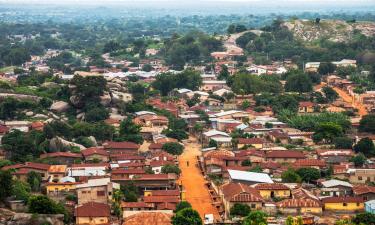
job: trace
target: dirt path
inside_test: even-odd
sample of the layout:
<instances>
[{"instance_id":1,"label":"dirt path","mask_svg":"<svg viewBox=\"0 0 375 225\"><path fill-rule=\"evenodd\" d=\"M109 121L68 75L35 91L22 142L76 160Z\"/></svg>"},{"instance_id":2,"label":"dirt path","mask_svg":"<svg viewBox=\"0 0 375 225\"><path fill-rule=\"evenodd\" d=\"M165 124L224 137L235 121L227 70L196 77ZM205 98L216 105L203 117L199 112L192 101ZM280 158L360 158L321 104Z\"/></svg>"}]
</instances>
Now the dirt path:
<instances>
[{"instance_id":1,"label":"dirt path","mask_svg":"<svg viewBox=\"0 0 375 225\"><path fill-rule=\"evenodd\" d=\"M345 102L352 104L353 107L357 109L358 109L358 113L361 117L368 114L367 110L366 110L365 106L354 99L348 94L344 91L343 90L336 87L333 87L333 88Z\"/></svg>"},{"instance_id":2,"label":"dirt path","mask_svg":"<svg viewBox=\"0 0 375 225\"><path fill-rule=\"evenodd\" d=\"M194 209L198 211L203 220L205 214L213 214L215 219L220 219L217 209L212 205L212 200L208 190L205 185L206 181L197 165L197 156L201 154L200 150L200 146L194 138L190 138L190 143L185 143L185 149L183 154L179 158L180 168L182 171L179 181L183 186L186 192L186 200L191 204ZM186 165L188 161L189 165Z\"/></svg>"}]
</instances>

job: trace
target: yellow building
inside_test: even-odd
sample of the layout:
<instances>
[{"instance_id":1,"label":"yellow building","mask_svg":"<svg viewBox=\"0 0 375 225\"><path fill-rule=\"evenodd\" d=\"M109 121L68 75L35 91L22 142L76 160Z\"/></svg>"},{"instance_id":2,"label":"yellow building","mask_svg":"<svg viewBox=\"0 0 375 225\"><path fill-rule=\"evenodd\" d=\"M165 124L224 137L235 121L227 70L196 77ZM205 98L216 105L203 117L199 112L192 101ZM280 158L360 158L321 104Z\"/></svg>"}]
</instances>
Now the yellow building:
<instances>
[{"instance_id":1,"label":"yellow building","mask_svg":"<svg viewBox=\"0 0 375 225\"><path fill-rule=\"evenodd\" d=\"M322 214L322 207L320 202L321 201L312 199L306 198L308 199L286 199L282 201L276 203L277 209L281 212L285 214L289 214L298 215L307 213L310 214Z\"/></svg>"},{"instance_id":2,"label":"yellow building","mask_svg":"<svg viewBox=\"0 0 375 225\"><path fill-rule=\"evenodd\" d=\"M354 212L363 211L364 209L364 202L362 198L358 197L350 197L346 196L344 197L331 197L325 198L322 200L324 209L326 210L339 211L349 211Z\"/></svg>"},{"instance_id":3,"label":"yellow building","mask_svg":"<svg viewBox=\"0 0 375 225\"><path fill-rule=\"evenodd\" d=\"M81 184L77 182L60 182L56 183L52 182L50 182L46 184L46 187L47 195L57 195L63 193L75 191L76 187L77 184Z\"/></svg>"},{"instance_id":4,"label":"yellow building","mask_svg":"<svg viewBox=\"0 0 375 225\"><path fill-rule=\"evenodd\" d=\"M291 197L291 192L290 188L283 184L279 183L262 183L255 186L254 186L259 192L262 197L267 200L274 198L287 198Z\"/></svg>"},{"instance_id":5,"label":"yellow building","mask_svg":"<svg viewBox=\"0 0 375 225\"><path fill-rule=\"evenodd\" d=\"M144 192L144 196L176 196L182 200L180 201L185 201L186 199L186 193L185 191L181 191L177 189L175 190L145 190Z\"/></svg>"},{"instance_id":6,"label":"yellow building","mask_svg":"<svg viewBox=\"0 0 375 225\"><path fill-rule=\"evenodd\" d=\"M76 207L75 211L76 223L78 225L88 224L93 225L105 224L109 224L110 218L110 209L108 204L102 203L93 202L89 202L84 204L77 207Z\"/></svg>"}]
</instances>

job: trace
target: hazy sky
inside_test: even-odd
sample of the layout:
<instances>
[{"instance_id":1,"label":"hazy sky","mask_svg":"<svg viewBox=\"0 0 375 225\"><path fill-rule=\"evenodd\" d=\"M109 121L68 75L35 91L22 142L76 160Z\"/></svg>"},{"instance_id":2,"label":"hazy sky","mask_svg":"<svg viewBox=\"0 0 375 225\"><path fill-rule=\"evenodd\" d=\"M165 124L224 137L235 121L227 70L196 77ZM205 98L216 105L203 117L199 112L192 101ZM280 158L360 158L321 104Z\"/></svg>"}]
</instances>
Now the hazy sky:
<instances>
[{"instance_id":1,"label":"hazy sky","mask_svg":"<svg viewBox=\"0 0 375 225\"><path fill-rule=\"evenodd\" d=\"M47 3L54 4L58 3L59 4L69 4L73 3L75 4L79 3L92 4L107 4L111 3L111 4L115 3L128 4L140 4L144 2L151 3L156 3L154 4L163 3L180 3L198 4L202 2L212 2L235 3L247 3L268 4L272 3L285 4L328 4L332 5L334 4L341 5L339 4L357 5L361 5L365 4L367 5L371 4L375 5L375 0L0 0L0 3L41 3L45 4Z\"/></svg>"}]
</instances>

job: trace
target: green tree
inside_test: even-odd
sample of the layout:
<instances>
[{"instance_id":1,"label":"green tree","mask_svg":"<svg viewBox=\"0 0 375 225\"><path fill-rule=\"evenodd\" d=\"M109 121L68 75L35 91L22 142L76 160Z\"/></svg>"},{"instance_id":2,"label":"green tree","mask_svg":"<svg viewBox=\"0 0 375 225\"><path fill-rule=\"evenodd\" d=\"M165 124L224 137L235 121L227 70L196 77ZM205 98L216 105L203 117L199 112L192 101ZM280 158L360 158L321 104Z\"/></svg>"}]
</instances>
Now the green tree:
<instances>
[{"instance_id":1,"label":"green tree","mask_svg":"<svg viewBox=\"0 0 375 225\"><path fill-rule=\"evenodd\" d=\"M299 176L301 177L302 181L309 183L312 181L315 181L321 177L320 170L319 170L315 168L301 168L296 171Z\"/></svg>"},{"instance_id":2,"label":"green tree","mask_svg":"<svg viewBox=\"0 0 375 225\"><path fill-rule=\"evenodd\" d=\"M189 202L185 201L183 201L179 202L176 206L175 213L176 213L186 208L192 208L191 204Z\"/></svg>"},{"instance_id":3,"label":"green tree","mask_svg":"<svg viewBox=\"0 0 375 225\"><path fill-rule=\"evenodd\" d=\"M351 149L353 145L353 140L351 138L347 137L338 137L334 139L335 148L338 149Z\"/></svg>"},{"instance_id":4,"label":"green tree","mask_svg":"<svg viewBox=\"0 0 375 225\"><path fill-rule=\"evenodd\" d=\"M351 163L352 161L356 167L362 167L366 161L366 158L364 154L362 153L357 154L356 156L354 156L350 159Z\"/></svg>"},{"instance_id":5,"label":"green tree","mask_svg":"<svg viewBox=\"0 0 375 225\"><path fill-rule=\"evenodd\" d=\"M252 164L250 160L249 159L245 159L247 160L243 160L241 163L241 166L251 166Z\"/></svg>"},{"instance_id":6,"label":"green tree","mask_svg":"<svg viewBox=\"0 0 375 225\"><path fill-rule=\"evenodd\" d=\"M66 212L65 208L61 205L50 199L46 196L42 195L37 195L39 196L32 196L29 198L28 205L29 213L40 214L66 214Z\"/></svg>"},{"instance_id":7,"label":"green tree","mask_svg":"<svg viewBox=\"0 0 375 225\"><path fill-rule=\"evenodd\" d=\"M102 121L108 118L109 117L109 113L108 110L101 106L97 106L97 107L87 110L85 114L85 120L88 122L95 122Z\"/></svg>"},{"instance_id":8,"label":"green tree","mask_svg":"<svg viewBox=\"0 0 375 225\"><path fill-rule=\"evenodd\" d=\"M149 72L153 70L153 67L149 64L145 64L142 66L142 70L146 72Z\"/></svg>"},{"instance_id":9,"label":"green tree","mask_svg":"<svg viewBox=\"0 0 375 225\"><path fill-rule=\"evenodd\" d=\"M170 143L166 143L162 146L162 150L163 150L173 155L181 155L183 152L184 147L181 144L173 142L168 142Z\"/></svg>"},{"instance_id":10,"label":"green tree","mask_svg":"<svg viewBox=\"0 0 375 225\"><path fill-rule=\"evenodd\" d=\"M290 168L289 169L281 174L282 182L289 183L299 183L303 180L302 179L296 171Z\"/></svg>"},{"instance_id":11,"label":"green tree","mask_svg":"<svg viewBox=\"0 0 375 225\"><path fill-rule=\"evenodd\" d=\"M363 138L355 145L354 146L354 150L358 153L362 153L367 157L369 157L375 155L375 147L373 142L370 138L366 137L364 138Z\"/></svg>"},{"instance_id":12,"label":"green tree","mask_svg":"<svg viewBox=\"0 0 375 225\"><path fill-rule=\"evenodd\" d=\"M335 123L329 122L327 123L321 123L316 129L315 133L313 135L313 139L315 143L319 142L332 143L332 142L335 138L343 136L344 133L342 127Z\"/></svg>"},{"instance_id":13,"label":"green tree","mask_svg":"<svg viewBox=\"0 0 375 225\"><path fill-rule=\"evenodd\" d=\"M203 222L198 212L191 208L185 208L176 213L172 218L172 224L175 225L188 225L186 224L193 225L202 225L203 223Z\"/></svg>"},{"instance_id":14,"label":"green tree","mask_svg":"<svg viewBox=\"0 0 375 225\"><path fill-rule=\"evenodd\" d=\"M354 223L359 225L362 224L366 224L371 225L375 224L375 215L371 213L367 212L363 213L360 213L355 215L355 216L352 220Z\"/></svg>"},{"instance_id":15,"label":"green tree","mask_svg":"<svg viewBox=\"0 0 375 225\"><path fill-rule=\"evenodd\" d=\"M30 192L31 190L30 186L26 183L23 182L19 180L15 180L13 183L12 192L12 197L13 195L16 200L22 200L26 203L27 203L30 196Z\"/></svg>"},{"instance_id":16,"label":"green tree","mask_svg":"<svg viewBox=\"0 0 375 225\"><path fill-rule=\"evenodd\" d=\"M0 173L0 201L4 201L7 197L11 196L12 192L12 176L10 172L11 171L7 171L1 170Z\"/></svg>"},{"instance_id":17,"label":"green tree","mask_svg":"<svg viewBox=\"0 0 375 225\"><path fill-rule=\"evenodd\" d=\"M363 116L360 121L359 127L359 131L364 132L375 133L375 114L370 114Z\"/></svg>"},{"instance_id":18,"label":"green tree","mask_svg":"<svg viewBox=\"0 0 375 225\"><path fill-rule=\"evenodd\" d=\"M143 138L141 134L140 135L141 127L138 125L134 124L131 118L129 116L128 118L122 121L120 125L119 134L119 136L120 140L129 141L139 144L142 144L143 142Z\"/></svg>"},{"instance_id":19,"label":"green tree","mask_svg":"<svg viewBox=\"0 0 375 225\"><path fill-rule=\"evenodd\" d=\"M38 153L37 148L27 134L22 132L18 130L14 130L9 133L5 134L2 139L2 145L5 151L9 153L10 154L10 158L12 161L19 162L23 162L26 160L26 156L39 156L39 151Z\"/></svg>"},{"instance_id":20,"label":"green tree","mask_svg":"<svg viewBox=\"0 0 375 225\"><path fill-rule=\"evenodd\" d=\"M285 86L285 90L289 92L300 92L298 93L310 92L313 90L312 85L312 83L309 77L305 74L301 72L297 72L293 74L292 74L287 77Z\"/></svg>"},{"instance_id":21,"label":"green tree","mask_svg":"<svg viewBox=\"0 0 375 225\"><path fill-rule=\"evenodd\" d=\"M222 65L221 68L220 72L218 76L218 79L221 80L227 80L230 76L230 74L227 66L226 65Z\"/></svg>"},{"instance_id":22,"label":"green tree","mask_svg":"<svg viewBox=\"0 0 375 225\"><path fill-rule=\"evenodd\" d=\"M339 96L335 90L333 88L329 87L325 86L327 87L323 87L322 90L325 95L325 96L328 101L328 102L332 102L336 100Z\"/></svg>"},{"instance_id":23,"label":"green tree","mask_svg":"<svg viewBox=\"0 0 375 225\"><path fill-rule=\"evenodd\" d=\"M216 141L212 139L210 139L208 147L211 148L215 147L216 149L218 146L218 145L217 141Z\"/></svg>"},{"instance_id":24,"label":"green tree","mask_svg":"<svg viewBox=\"0 0 375 225\"><path fill-rule=\"evenodd\" d=\"M243 221L242 225L267 225L267 219L268 215L265 212L261 211L252 211Z\"/></svg>"},{"instance_id":25,"label":"green tree","mask_svg":"<svg viewBox=\"0 0 375 225\"><path fill-rule=\"evenodd\" d=\"M321 62L319 66L318 71L321 75L326 75L334 72L336 68L336 66L330 62Z\"/></svg>"},{"instance_id":26,"label":"green tree","mask_svg":"<svg viewBox=\"0 0 375 225\"><path fill-rule=\"evenodd\" d=\"M178 175L180 175L181 171L181 169L176 165L170 164L166 164L168 165L164 165L161 169L161 173L166 174L170 173L174 173Z\"/></svg>"},{"instance_id":27,"label":"green tree","mask_svg":"<svg viewBox=\"0 0 375 225\"><path fill-rule=\"evenodd\" d=\"M249 206L245 204L235 203L230 209L230 215L233 216L238 216L243 217L249 215L250 211L250 207Z\"/></svg>"},{"instance_id":28,"label":"green tree","mask_svg":"<svg viewBox=\"0 0 375 225\"><path fill-rule=\"evenodd\" d=\"M30 171L27 175L27 182L30 186L32 191L35 192L36 192L40 191L40 187L42 180L42 178L40 174L34 171Z\"/></svg>"}]
</instances>

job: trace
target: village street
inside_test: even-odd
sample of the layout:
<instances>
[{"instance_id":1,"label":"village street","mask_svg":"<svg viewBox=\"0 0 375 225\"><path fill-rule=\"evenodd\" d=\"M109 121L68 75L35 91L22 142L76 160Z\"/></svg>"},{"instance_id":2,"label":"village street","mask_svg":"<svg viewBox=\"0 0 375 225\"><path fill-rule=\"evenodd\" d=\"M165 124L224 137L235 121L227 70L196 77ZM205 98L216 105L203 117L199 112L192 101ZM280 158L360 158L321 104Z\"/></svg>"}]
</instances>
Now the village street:
<instances>
[{"instance_id":1,"label":"village street","mask_svg":"<svg viewBox=\"0 0 375 225\"><path fill-rule=\"evenodd\" d=\"M180 169L183 171L178 182L183 185L183 187L186 192L186 200L191 204L194 209L198 211L203 220L205 214L213 214L215 219L219 219L220 217L217 210L212 204L212 200L210 196L209 192L205 184L206 182L197 164L198 163L197 158L201 153L200 150L200 146L195 138L190 137L189 142L185 142L185 149L183 154L179 158Z\"/></svg>"}]
</instances>

